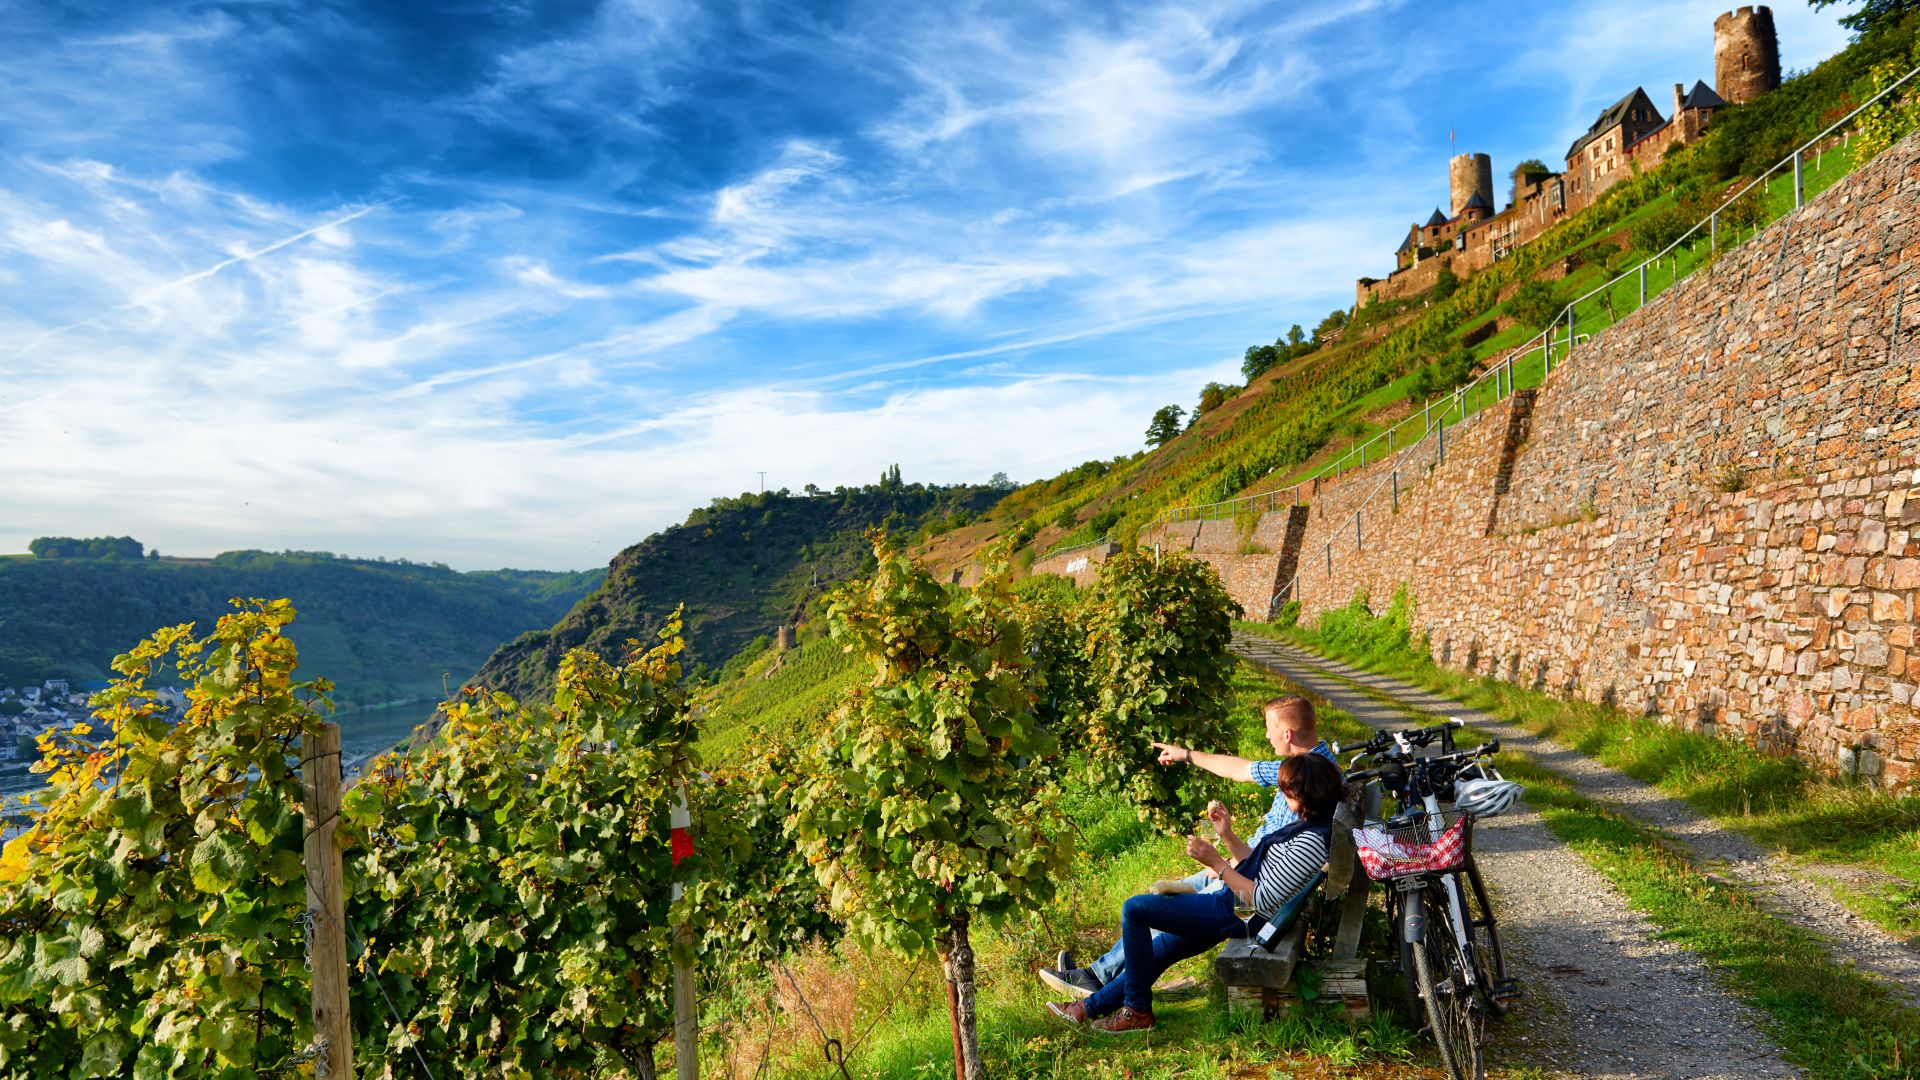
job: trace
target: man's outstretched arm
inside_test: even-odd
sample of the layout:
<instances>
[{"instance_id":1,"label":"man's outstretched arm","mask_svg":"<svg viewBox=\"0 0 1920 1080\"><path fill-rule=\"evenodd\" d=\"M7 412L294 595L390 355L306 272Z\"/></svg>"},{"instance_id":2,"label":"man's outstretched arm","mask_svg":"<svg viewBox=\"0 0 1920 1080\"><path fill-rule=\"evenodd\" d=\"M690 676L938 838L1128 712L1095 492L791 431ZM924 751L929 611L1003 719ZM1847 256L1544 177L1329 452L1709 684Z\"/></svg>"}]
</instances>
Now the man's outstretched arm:
<instances>
[{"instance_id":1,"label":"man's outstretched arm","mask_svg":"<svg viewBox=\"0 0 1920 1080\"><path fill-rule=\"evenodd\" d=\"M1160 750L1159 763L1163 765L1188 763L1227 779L1242 782L1253 782L1252 761L1237 756L1196 751L1173 744L1154 742L1150 744Z\"/></svg>"}]
</instances>

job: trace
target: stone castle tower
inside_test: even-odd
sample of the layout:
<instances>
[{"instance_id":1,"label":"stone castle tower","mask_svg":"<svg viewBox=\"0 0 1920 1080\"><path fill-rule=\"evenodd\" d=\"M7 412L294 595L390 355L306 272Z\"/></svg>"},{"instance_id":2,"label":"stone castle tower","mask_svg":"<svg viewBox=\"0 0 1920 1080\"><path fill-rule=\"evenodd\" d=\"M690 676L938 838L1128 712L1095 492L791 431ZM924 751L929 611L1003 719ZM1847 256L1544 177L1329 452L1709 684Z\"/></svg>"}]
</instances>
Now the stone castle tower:
<instances>
[{"instance_id":1,"label":"stone castle tower","mask_svg":"<svg viewBox=\"0 0 1920 1080\"><path fill-rule=\"evenodd\" d=\"M1476 193L1482 196L1490 214L1497 205L1494 201L1494 192L1490 157L1485 152L1455 155L1449 160L1450 214L1456 217L1461 214Z\"/></svg>"},{"instance_id":2,"label":"stone castle tower","mask_svg":"<svg viewBox=\"0 0 1920 1080\"><path fill-rule=\"evenodd\" d=\"M1777 38L1771 9L1765 6L1745 7L1720 15L1715 21L1714 31L1715 55L1715 91L1730 104L1745 104L1780 86L1781 78Z\"/></svg>"}]
</instances>

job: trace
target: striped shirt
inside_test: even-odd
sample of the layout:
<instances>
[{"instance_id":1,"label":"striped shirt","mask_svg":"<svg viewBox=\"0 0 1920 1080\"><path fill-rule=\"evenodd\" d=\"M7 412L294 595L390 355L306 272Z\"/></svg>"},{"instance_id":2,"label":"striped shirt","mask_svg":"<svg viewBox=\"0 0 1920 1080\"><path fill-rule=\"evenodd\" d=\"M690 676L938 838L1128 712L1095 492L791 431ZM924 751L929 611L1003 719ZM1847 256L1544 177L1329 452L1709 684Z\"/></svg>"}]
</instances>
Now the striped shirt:
<instances>
[{"instance_id":1,"label":"striped shirt","mask_svg":"<svg viewBox=\"0 0 1920 1080\"><path fill-rule=\"evenodd\" d=\"M1254 907L1265 916L1275 913L1292 897L1310 884L1326 863L1328 856L1328 841L1316 832L1306 831L1270 849L1260 866L1254 892Z\"/></svg>"},{"instance_id":2,"label":"striped shirt","mask_svg":"<svg viewBox=\"0 0 1920 1080\"><path fill-rule=\"evenodd\" d=\"M1265 835L1295 822L1298 818L1289 805L1283 792L1276 790L1273 801L1259 828L1247 840L1249 846L1255 844ZM1259 786L1277 789L1281 759L1249 762L1251 778ZM1322 739L1310 752L1321 756L1338 766L1338 762L1327 743Z\"/></svg>"}]
</instances>

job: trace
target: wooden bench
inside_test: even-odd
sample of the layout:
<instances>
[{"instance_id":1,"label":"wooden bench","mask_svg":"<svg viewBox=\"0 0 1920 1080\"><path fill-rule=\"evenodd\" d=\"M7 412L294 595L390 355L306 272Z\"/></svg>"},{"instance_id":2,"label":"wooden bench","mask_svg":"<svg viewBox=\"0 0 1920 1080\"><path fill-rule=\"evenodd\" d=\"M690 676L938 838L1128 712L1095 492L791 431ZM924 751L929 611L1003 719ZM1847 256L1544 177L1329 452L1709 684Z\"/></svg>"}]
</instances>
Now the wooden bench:
<instances>
[{"instance_id":1,"label":"wooden bench","mask_svg":"<svg viewBox=\"0 0 1920 1080\"><path fill-rule=\"evenodd\" d=\"M1371 882L1355 853L1351 832L1370 810L1364 806L1356 812L1351 803L1342 803L1334 817L1327 874L1319 902L1337 906L1339 917L1330 955L1315 963L1320 976L1319 999L1336 1003L1351 1017L1364 1018L1370 1011L1365 975L1365 962L1357 956ZM1229 1011L1256 1011L1267 1020L1286 1013L1300 1002L1292 982L1302 957L1306 925L1313 920L1310 909L1304 911L1274 950L1268 951L1246 938L1229 939L1215 962L1215 973L1226 987Z\"/></svg>"}]
</instances>

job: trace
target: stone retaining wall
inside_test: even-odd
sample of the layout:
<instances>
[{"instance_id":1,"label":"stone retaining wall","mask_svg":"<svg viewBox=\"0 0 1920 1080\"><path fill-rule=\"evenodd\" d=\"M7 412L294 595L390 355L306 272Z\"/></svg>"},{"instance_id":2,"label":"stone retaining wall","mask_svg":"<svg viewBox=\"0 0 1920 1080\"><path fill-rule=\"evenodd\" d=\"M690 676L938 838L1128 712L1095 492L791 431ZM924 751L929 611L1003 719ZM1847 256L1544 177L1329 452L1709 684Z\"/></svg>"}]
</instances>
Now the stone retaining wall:
<instances>
[{"instance_id":1,"label":"stone retaining wall","mask_svg":"<svg viewBox=\"0 0 1920 1080\"><path fill-rule=\"evenodd\" d=\"M1291 589L1309 615L1345 603L1360 588L1381 602L1403 581L1416 598L1416 618L1443 663L1665 716L1673 722L1788 751L1901 788L1920 782L1920 713L1916 713L1915 604L1920 592L1920 181L1920 141L1913 137L1581 348L1538 392L1487 410L1447 433L1444 461L1436 438L1324 486L1313 498ZM1196 551L1212 550L1224 521L1143 534L1143 545L1192 529ZM1283 535L1285 514L1271 514L1253 535ZM1397 470L1398 510L1388 492Z\"/></svg>"}]
</instances>

